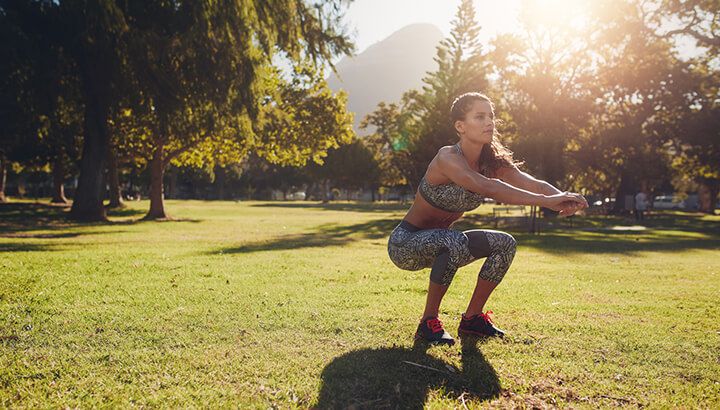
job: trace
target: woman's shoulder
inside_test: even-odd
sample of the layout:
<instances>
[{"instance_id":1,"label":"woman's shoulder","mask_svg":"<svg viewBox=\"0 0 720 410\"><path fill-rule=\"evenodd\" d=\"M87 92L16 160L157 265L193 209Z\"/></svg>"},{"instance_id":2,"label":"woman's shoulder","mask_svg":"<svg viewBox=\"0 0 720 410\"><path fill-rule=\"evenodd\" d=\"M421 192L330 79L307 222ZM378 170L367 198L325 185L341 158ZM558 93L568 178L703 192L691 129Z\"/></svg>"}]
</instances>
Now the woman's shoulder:
<instances>
[{"instance_id":1,"label":"woman's shoulder","mask_svg":"<svg viewBox=\"0 0 720 410\"><path fill-rule=\"evenodd\" d=\"M459 154L459 152L457 144L452 144L454 145L449 145L443 146L438 149L438 154Z\"/></svg>"},{"instance_id":2,"label":"woman's shoulder","mask_svg":"<svg viewBox=\"0 0 720 410\"><path fill-rule=\"evenodd\" d=\"M457 145L450 145L444 146L439 148L435 157L442 160L455 159L459 157L460 153L457 148Z\"/></svg>"}]
</instances>

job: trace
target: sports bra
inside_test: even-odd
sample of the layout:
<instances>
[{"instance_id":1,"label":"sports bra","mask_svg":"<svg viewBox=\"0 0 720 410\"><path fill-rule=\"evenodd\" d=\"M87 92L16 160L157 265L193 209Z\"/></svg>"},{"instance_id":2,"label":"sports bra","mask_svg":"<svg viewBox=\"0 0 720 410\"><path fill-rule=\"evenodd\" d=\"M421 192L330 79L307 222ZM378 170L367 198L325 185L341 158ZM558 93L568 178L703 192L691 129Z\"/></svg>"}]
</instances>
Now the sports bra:
<instances>
[{"instance_id":1,"label":"sports bra","mask_svg":"<svg viewBox=\"0 0 720 410\"><path fill-rule=\"evenodd\" d=\"M480 206L484 202L484 197L477 193L468 190L452 182L445 184L434 185L428 182L424 175L419 184L418 190L422 197L432 206L448 212L466 212L474 209ZM456 143L455 147L462 156L461 148Z\"/></svg>"}]
</instances>

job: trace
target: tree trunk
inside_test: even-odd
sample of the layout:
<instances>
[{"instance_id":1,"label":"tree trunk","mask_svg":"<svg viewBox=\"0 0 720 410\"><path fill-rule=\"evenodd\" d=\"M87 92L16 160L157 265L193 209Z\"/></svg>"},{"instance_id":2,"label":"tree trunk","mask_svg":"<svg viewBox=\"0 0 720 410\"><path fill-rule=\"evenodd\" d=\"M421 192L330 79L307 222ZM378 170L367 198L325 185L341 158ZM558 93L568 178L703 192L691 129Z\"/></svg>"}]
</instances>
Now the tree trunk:
<instances>
[{"instance_id":1,"label":"tree trunk","mask_svg":"<svg viewBox=\"0 0 720 410\"><path fill-rule=\"evenodd\" d=\"M6 158L4 154L0 153L0 203L4 203L8 202L5 194L7 167L7 162Z\"/></svg>"},{"instance_id":2,"label":"tree trunk","mask_svg":"<svg viewBox=\"0 0 720 410\"><path fill-rule=\"evenodd\" d=\"M330 188L330 181L326 179L326 180L323 181L322 187L323 191L322 196L322 202L325 203L329 202L331 200L332 196L331 192L329 192Z\"/></svg>"},{"instance_id":3,"label":"tree trunk","mask_svg":"<svg viewBox=\"0 0 720 410\"><path fill-rule=\"evenodd\" d=\"M223 167L216 166L214 171L215 177L215 184L217 189L216 194L217 192L217 200L225 200L225 176Z\"/></svg>"},{"instance_id":4,"label":"tree trunk","mask_svg":"<svg viewBox=\"0 0 720 410\"><path fill-rule=\"evenodd\" d=\"M625 195L634 195L634 186L633 181L629 174L625 171L622 171L619 185L616 191L615 202L611 211L612 214L624 214L627 210L625 204Z\"/></svg>"},{"instance_id":5,"label":"tree trunk","mask_svg":"<svg viewBox=\"0 0 720 410\"><path fill-rule=\"evenodd\" d=\"M164 143L159 143L154 153L150 164L151 168L150 206L149 211L145 217L145 219L167 219L164 207L164 202L163 181L165 164L164 163Z\"/></svg>"},{"instance_id":6,"label":"tree trunk","mask_svg":"<svg viewBox=\"0 0 720 410\"><path fill-rule=\"evenodd\" d=\"M67 204L68 202L65 196L64 191L64 182L65 176L64 161L64 157L62 153L59 153L56 157L54 162L52 171L53 177L53 197L50 203L59 204Z\"/></svg>"},{"instance_id":7,"label":"tree trunk","mask_svg":"<svg viewBox=\"0 0 720 410\"><path fill-rule=\"evenodd\" d=\"M173 167L168 171L169 182L168 180L168 198L174 199L178 198L177 188L178 174L177 168Z\"/></svg>"},{"instance_id":8,"label":"tree trunk","mask_svg":"<svg viewBox=\"0 0 720 410\"><path fill-rule=\"evenodd\" d=\"M84 138L78 186L75 195L70 213L70 218L82 221L107 221L106 213L103 204L105 189L104 173L109 141L109 131L107 126L108 108L107 98L100 95L103 89L107 88L107 84L101 84L99 80L94 81L84 78L84 88L86 97L84 119ZM93 70L90 68L83 71ZM99 90L94 89L96 86Z\"/></svg>"},{"instance_id":9,"label":"tree trunk","mask_svg":"<svg viewBox=\"0 0 720 410\"><path fill-rule=\"evenodd\" d=\"M316 184L315 182L311 182L306 186L305 191L305 201L307 201L311 200L311 198L315 199L316 193Z\"/></svg>"},{"instance_id":10,"label":"tree trunk","mask_svg":"<svg viewBox=\"0 0 720 410\"><path fill-rule=\"evenodd\" d=\"M108 208L120 208L124 207L119 179L119 171L117 158L114 146L110 143L107 160L108 162L108 167L107 171L109 187L109 203Z\"/></svg>"},{"instance_id":11,"label":"tree trunk","mask_svg":"<svg viewBox=\"0 0 720 410\"><path fill-rule=\"evenodd\" d=\"M720 191L720 180L706 179L700 182L699 197L699 211L704 213L713 214L717 204L718 195Z\"/></svg>"}]
</instances>

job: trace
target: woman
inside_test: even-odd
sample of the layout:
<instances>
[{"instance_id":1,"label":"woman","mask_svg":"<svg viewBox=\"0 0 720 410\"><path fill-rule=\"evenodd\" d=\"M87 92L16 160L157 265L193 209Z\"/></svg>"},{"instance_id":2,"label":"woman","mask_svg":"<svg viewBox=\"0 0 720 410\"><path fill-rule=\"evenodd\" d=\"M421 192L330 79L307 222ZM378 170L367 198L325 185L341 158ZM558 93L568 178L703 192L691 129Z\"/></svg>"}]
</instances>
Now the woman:
<instances>
[{"instance_id":1,"label":"woman","mask_svg":"<svg viewBox=\"0 0 720 410\"><path fill-rule=\"evenodd\" d=\"M477 284L466 311L462 316L458 331L459 336L503 336L505 332L495 327L488 314L482 312L488 297L505 275L514 257L516 246L514 238L507 233L490 230L472 230L461 232L448 228L465 213L479 206L487 196L505 204L534 205L559 211L561 216L568 216L587 206L586 200L579 194L560 191L549 183L537 179L519 170L512 158L512 153L501 145L495 128L494 107L489 98L481 93L467 93L456 98L451 107L451 119L460 140L457 144L440 148L420 182L415 200L403 220L393 231L389 238L388 249L390 258L400 269L411 270L431 268L430 281L424 313L415 336L415 340L452 345L455 341L444 329L438 315L440 303L458 268L468 264L477 259L486 258L480 270Z\"/></svg>"}]
</instances>

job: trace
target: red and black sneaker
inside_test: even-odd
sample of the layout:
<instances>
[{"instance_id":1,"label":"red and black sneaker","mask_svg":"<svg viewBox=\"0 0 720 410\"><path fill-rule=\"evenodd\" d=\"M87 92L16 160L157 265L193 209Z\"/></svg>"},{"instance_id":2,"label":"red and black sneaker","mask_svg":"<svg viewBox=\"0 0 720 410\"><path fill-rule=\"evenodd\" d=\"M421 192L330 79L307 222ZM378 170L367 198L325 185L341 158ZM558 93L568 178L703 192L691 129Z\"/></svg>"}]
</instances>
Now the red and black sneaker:
<instances>
[{"instance_id":1,"label":"red and black sneaker","mask_svg":"<svg viewBox=\"0 0 720 410\"><path fill-rule=\"evenodd\" d=\"M419 325L415 335L415 341L423 341L432 344L442 344L453 345L455 341L451 335L448 332L444 330L442 322L436 317L430 317L422 320Z\"/></svg>"},{"instance_id":2,"label":"red and black sneaker","mask_svg":"<svg viewBox=\"0 0 720 410\"><path fill-rule=\"evenodd\" d=\"M471 317L467 317L463 314L458 330L458 334L462 336L499 337L503 337L506 333L495 326L490 316L494 313L491 311L475 315Z\"/></svg>"}]
</instances>

